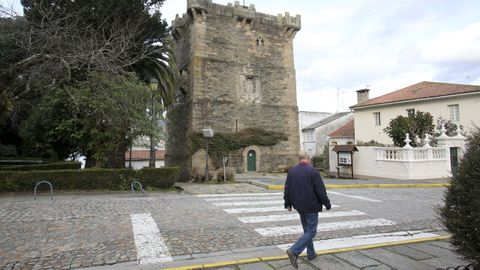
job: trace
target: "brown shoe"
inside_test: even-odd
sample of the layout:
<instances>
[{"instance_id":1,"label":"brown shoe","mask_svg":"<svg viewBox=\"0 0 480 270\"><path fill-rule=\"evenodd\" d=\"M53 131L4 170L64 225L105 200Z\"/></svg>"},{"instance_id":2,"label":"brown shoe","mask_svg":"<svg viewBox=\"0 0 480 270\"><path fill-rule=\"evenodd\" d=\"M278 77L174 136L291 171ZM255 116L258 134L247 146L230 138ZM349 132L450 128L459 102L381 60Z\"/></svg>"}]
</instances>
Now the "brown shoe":
<instances>
[{"instance_id":1,"label":"brown shoe","mask_svg":"<svg viewBox=\"0 0 480 270\"><path fill-rule=\"evenodd\" d=\"M297 261L298 257L298 255L295 255L291 249L287 249L286 252L288 256L293 267L297 269L298 267Z\"/></svg>"}]
</instances>

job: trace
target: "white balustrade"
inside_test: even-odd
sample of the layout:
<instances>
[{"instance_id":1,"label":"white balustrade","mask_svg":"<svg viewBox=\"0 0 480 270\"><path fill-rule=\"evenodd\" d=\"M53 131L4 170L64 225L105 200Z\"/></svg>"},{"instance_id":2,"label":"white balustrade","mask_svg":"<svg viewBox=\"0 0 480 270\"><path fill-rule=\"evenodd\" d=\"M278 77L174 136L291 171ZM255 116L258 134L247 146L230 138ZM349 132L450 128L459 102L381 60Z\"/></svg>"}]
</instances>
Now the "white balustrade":
<instances>
[{"instance_id":1,"label":"white balustrade","mask_svg":"<svg viewBox=\"0 0 480 270\"><path fill-rule=\"evenodd\" d=\"M381 147L376 148L377 155L377 160L405 161L422 161L445 160L447 157L447 148L434 148L430 147L416 148L403 148Z\"/></svg>"}]
</instances>

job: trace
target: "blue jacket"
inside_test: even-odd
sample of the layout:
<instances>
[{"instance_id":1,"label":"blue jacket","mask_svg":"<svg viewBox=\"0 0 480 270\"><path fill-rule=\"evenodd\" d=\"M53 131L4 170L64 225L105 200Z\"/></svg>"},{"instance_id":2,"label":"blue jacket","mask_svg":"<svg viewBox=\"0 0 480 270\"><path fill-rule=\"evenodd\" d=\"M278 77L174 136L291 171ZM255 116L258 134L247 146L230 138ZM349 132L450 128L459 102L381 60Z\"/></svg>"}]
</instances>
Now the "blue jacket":
<instances>
[{"instance_id":1,"label":"blue jacket","mask_svg":"<svg viewBox=\"0 0 480 270\"><path fill-rule=\"evenodd\" d=\"M322 212L322 205L324 205L328 211L331 207L329 199L327 195L325 186L321 177L317 171L311 166L306 163L301 162L289 170L285 183L284 190L284 204L285 208L292 207L299 211L306 213Z\"/></svg>"}]
</instances>

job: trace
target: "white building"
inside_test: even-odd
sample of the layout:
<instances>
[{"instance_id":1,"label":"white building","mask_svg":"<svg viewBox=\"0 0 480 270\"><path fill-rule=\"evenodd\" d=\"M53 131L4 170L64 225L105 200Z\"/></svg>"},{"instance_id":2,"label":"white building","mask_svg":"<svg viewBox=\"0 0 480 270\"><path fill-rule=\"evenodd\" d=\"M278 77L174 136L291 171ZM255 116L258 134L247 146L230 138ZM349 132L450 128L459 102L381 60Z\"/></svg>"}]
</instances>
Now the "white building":
<instances>
[{"instance_id":1,"label":"white building","mask_svg":"<svg viewBox=\"0 0 480 270\"><path fill-rule=\"evenodd\" d=\"M480 86L476 85L467 85L432 82L425 81L407 87L369 100L369 89L357 90L357 100L358 104L350 107L354 112L355 124L354 126L356 142L367 142L373 140L385 144L393 144L393 142L383 130L387 127L390 121L400 115L407 116L418 111L428 112L434 117L434 122L439 118L448 119L463 126L467 131L474 125L480 125L480 114L477 112L480 105Z\"/></svg>"},{"instance_id":2,"label":"white building","mask_svg":"<svg viewBox=\"0 0 480 270\"><path fill-rule=\"evenodd\" d=\"M328 135L340 127L351 121L353 118L353 113L349 112L341 112L333 114L314 123L301 129L303 141L302 142L302 148L309 152L310 156L315 156L322 155L324 151L324 147L328 144Z\"/></svg>"},{"instance_id":3,"label":"white building","mask_svg":"<svg viewBox=\"0 0 480 270\"><path fill-rule=\"evenodd\" d=\"M150 153L150 149L145 149L133 148L125 153L125 167L135 169L140 169L144 168L149 167ZM155 168L164 167L165 149L160 149L155 151Z\"/></svg>"},{"instance_id":4,"label":"white building","mask_svg":"<svg viewBox=\"0 0 480 270\"><path fill-rule=\"evenodd\" d=\"M304 139L305 141L304 134L302 133L302 129L329 116L333 113L323 112L319 112L303 111L299 111L299 123L300 143L300 147L303 148L304 146Z\"/></svg>"},{"instance_id":5,"label":"white building","mask_svg":"<svg viewBox=\"0 0 480 270\"><path fill-rule=\"evenodd\" d=\"M462 125L468 131L471 127L480 125L480 116L476 110L480 103L480 86L453 84L433 82L421 82L373 99L369 99L369 89L357 90L358 104L350 107L354 112L354 131L356 143L375 141L383 144L392 145L392 141L383 130L387 127L390 121L400 115L407 116L420 111L430 113L434 119L443 118ZM437 137L438 147L431 147L427 144L423 147L412 147L408 144L410 137L405 139L406 144L403 148L393 147L357 146L358 151L353 156L353 174L357 177L366 177L373 178L377 177L403 179L428 179L450 177L458 167L458 161L464 147L465 139L461 134L447 136L444 128L441 135ZM352 167L344 166L338 162L339 155L333 153L329 160L331 174L337 170L344 175L349 175ZM338 143L345 143L344 139L337 138ZM331 142L330 151L335 146ZM337 135L342 130L337 130Z\"/></svg>"}]
</instances>

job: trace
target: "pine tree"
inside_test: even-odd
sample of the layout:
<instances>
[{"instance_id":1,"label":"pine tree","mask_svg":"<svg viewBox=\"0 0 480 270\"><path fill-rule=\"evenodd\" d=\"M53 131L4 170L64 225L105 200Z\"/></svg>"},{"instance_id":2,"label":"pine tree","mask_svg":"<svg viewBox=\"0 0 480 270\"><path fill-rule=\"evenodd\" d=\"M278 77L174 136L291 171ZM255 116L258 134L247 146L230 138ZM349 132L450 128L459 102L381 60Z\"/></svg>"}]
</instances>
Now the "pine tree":
<instances>
[{"instance_id":1,"label":"pine tree","mask_svg":"<svg viewBox=\"0 0 480 270\"><path fill-rule=\"evenodd\" d=\"M452 244L456 247L458 252L475 265L475 269L480 269L480 165L480 128L476 127L474 131L468 140L465 152L460 162L457 174L452 178L450 187L448 188L445 199L445 206L440 209L441 218L443 222L452 235Z\"/></svg>"}]
</instances>

